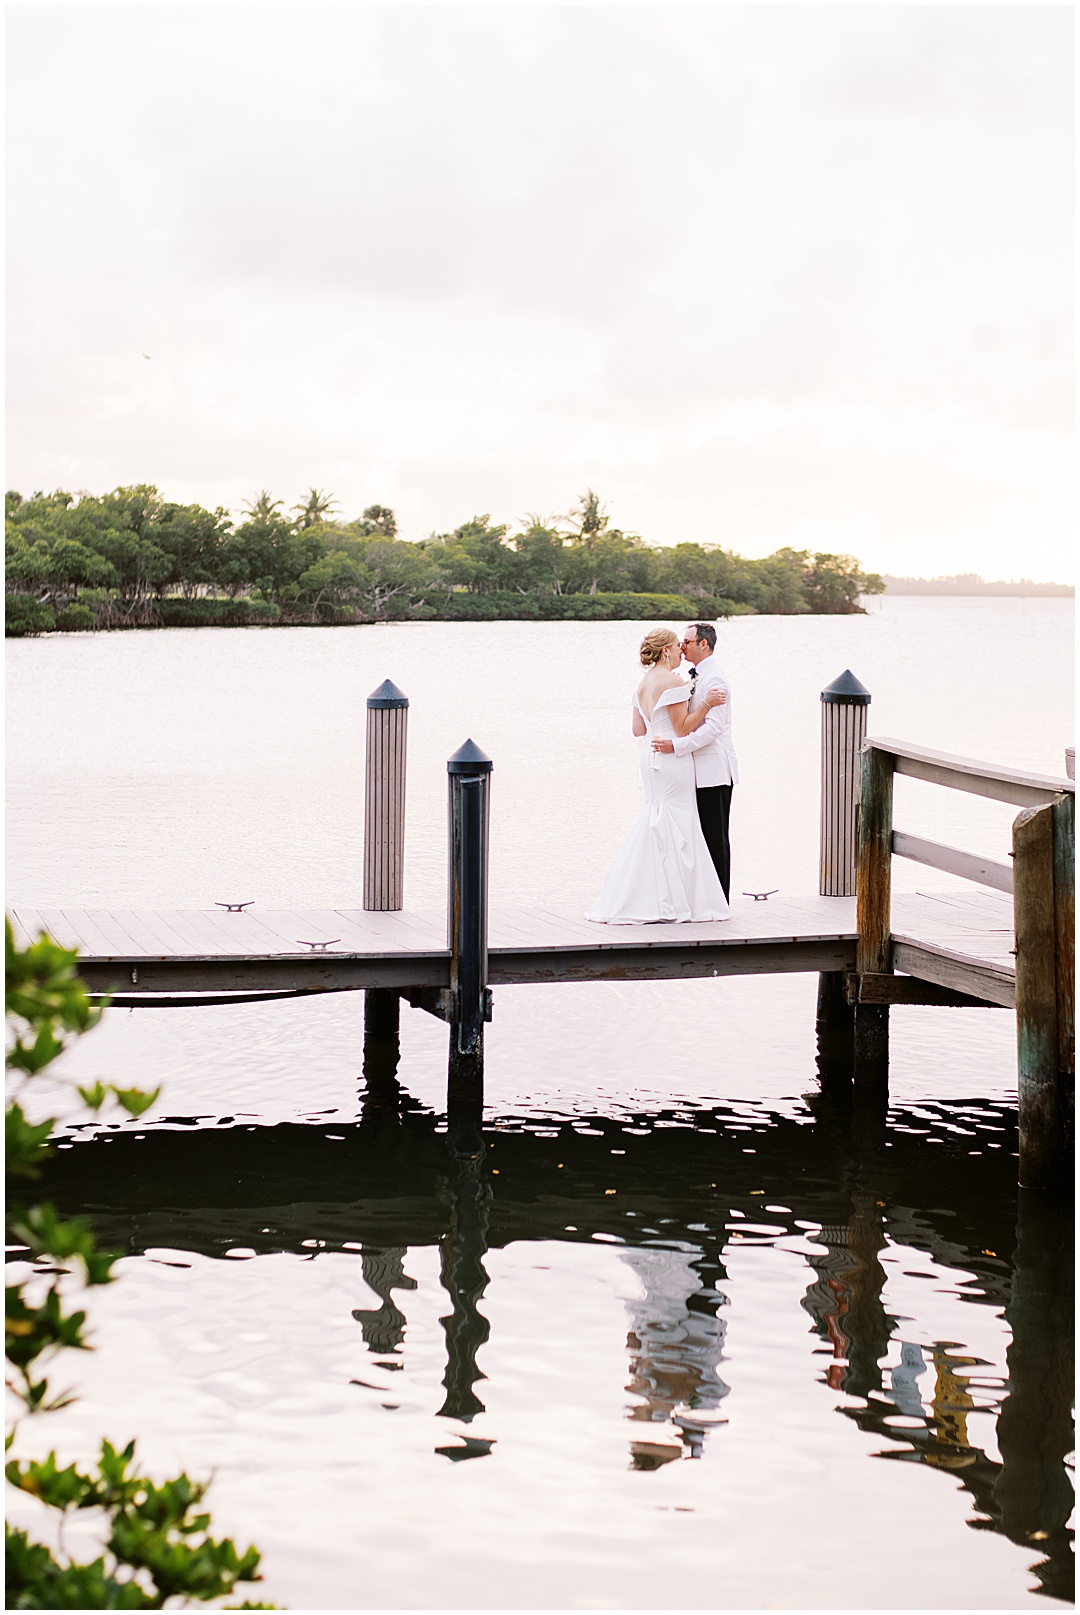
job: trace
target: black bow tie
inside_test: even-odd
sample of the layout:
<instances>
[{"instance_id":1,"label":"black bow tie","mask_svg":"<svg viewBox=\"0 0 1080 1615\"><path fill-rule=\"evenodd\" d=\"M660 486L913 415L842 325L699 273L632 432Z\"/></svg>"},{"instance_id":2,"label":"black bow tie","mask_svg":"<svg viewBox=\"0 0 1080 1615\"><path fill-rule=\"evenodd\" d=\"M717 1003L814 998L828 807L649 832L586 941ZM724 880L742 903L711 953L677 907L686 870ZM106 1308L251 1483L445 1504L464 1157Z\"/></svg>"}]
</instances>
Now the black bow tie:
<instances>
[{"instance_id":1,"label":"black bow tie","mask_svg":"<svg viewBox=\"0 0 1080 1615\"><path fill-rule=\"evenodd\" d=\"M697 680L698 672L696 666L690 668L689 677L692 682Z\"/></svg>"}]
</instances>

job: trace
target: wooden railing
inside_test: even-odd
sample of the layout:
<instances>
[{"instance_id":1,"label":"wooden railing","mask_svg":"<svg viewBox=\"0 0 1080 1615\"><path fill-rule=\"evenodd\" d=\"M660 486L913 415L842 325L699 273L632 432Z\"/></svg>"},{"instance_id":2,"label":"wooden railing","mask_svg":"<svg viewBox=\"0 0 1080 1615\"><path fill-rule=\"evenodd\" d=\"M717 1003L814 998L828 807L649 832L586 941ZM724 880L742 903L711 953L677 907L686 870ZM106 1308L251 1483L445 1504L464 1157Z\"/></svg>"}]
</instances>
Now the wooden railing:
<instances>
[{"instance_id":1,"label":"wooden railing","mask_svg":"<svg viewBox=\"0 0 1080 1615\"><path fill-rule=\"evenodd\" d=\"M940 752L885 737L872 737L864 743L863 754L874 753L878 760L875 767L908 776L972 794L1026 808L1050 804L1063 792L1075 792L1075 783L1070 779L1017 770ZM894 829L891 833L891 851L895 855L1004 892L1013 893L1014 885L1012 867Z\"/></svg>"},{"instance_id":2,"label":"wooden railing","mask_svg":"<svg viewBox=\"0 0 1080 1615\"><path fill-rule=\"evenodd\" d=\"M894 854L1013 895L1016 970L1014 995L1018 1037L1021 1184L1046 1187L1066 1170L1064 1141L1071 1128L1074 1022L1074 781L954 756L884 737L870 737L862 747L857 878L857 992L855 1039L856 1081L879 1082L888 1062L888 1004L906 1000L888 988L895 964L907 962L895 955L891 927L891 861ZM893 781L896 773L1022 807L1013 827L1012 867L893 829Z\"/></svg>"}]
</instances>

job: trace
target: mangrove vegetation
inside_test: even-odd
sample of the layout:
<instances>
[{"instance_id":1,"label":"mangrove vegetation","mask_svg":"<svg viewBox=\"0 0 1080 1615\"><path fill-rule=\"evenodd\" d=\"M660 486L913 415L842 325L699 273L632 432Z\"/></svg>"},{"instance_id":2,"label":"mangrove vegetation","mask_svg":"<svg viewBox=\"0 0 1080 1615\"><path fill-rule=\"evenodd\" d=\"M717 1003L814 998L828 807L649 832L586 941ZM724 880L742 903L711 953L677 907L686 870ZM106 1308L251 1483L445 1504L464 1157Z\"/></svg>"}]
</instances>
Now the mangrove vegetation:
<instances>
[{"instance_id":1,"label":"mangrove vegetation","mask_svg":"<svg viewBox=\"0 0 1080 1615\"><path fill-rule=\"evenodd\" d=\"M862 596L883 592L881 578L863 572L851 556L783 548L762 559L748 559L712 543L654 544L614 526L596 494L589 490L566 518L529 516L513 530L483 515L415 542L400 539L393 509L373 503L359 517L343 519L333 497L316 488L289 510L265 490L249 502L237 522L228 511L167 501L152 485L137 485L98 495L57 492L6 495L6 634L115 628L366 623L391 620L714 619L739 614L857 613Z\"/></svg>"}]
</instances>

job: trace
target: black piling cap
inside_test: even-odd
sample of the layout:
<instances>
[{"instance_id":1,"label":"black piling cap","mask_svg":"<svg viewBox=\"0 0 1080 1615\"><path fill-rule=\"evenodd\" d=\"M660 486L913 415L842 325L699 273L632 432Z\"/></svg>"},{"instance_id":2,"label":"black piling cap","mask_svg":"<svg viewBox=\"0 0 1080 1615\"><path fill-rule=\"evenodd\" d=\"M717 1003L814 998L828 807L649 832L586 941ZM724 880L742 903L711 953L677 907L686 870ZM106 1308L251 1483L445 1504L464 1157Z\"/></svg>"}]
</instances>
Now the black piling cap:
<instances>
[{"instance_id":1,"label":"black piling cap","mask_svg":"<svg viewBox=\"0 0 1080 1615\"><path fill-rule=\"evenodd\" d=\"M850 670L845 670L834 682L821 692L821 701L826 704L868 705L872 699L870 694Z\"/></svg>"},{"instance_id":2,"label":"black piling cap","mask_svg":"<svg viewBox=\"0 0 1080 1615\"><path fill-rule=\"evenodd\" d=\"M390 680L386 679L367 699L367 708L372 709L384 709L407 708L409 704L409 700L399 688Z\"/></svg>"},{"instance_id":3,"label":"black piling cap","mask_svg":"<svg viewBox=\"0 0 1080 1615\"><path fill-rule=\"evenodd\" d=\"M488 773L493 769L492 760L476 746L472 739L467 739L459 749L447 762L448 774L478 775Z\"/></svg>"}]
</instances>

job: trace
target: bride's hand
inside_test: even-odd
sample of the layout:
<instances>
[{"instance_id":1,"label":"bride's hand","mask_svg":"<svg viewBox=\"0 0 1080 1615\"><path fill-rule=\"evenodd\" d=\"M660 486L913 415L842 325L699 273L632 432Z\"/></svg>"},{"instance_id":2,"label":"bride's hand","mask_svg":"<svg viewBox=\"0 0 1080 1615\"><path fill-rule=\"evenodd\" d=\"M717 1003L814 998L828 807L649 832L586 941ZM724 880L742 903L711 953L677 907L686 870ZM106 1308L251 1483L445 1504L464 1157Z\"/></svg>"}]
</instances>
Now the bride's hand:
<instances>
[{"instance_id":1,"label":"bride's hand","mask_svg":"<svg viewBox=\"0 0 1080 1615\"><path fill-rule=\"evenodd\" d=\"M703 698L703 704L709 707L723 706L727 701L727 692L714 687L707 692Z\"/></svg>"}]
</instances>

